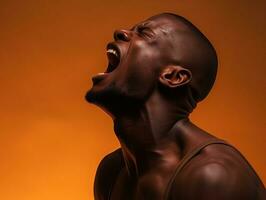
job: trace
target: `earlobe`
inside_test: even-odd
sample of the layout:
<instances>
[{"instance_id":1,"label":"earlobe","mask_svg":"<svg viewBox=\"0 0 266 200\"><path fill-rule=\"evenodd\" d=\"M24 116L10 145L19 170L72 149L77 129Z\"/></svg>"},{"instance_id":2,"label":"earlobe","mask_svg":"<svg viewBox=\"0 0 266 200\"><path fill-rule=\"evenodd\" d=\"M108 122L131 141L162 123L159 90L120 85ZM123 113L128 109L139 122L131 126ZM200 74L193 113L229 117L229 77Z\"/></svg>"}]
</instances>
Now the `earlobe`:
<instances>
[{"instance_id":1,"label":"earlobe","mask_svg":"<svg viewBox=\"0 0 266 200\"><path fill-rule=\"evenodd\" d=\"M168 66L162 71L159 77L159 81L164 85L173 88L178 87L186 84L190 82L192 77L191 71L180 66Z\"/></svg>"}]
</instances>

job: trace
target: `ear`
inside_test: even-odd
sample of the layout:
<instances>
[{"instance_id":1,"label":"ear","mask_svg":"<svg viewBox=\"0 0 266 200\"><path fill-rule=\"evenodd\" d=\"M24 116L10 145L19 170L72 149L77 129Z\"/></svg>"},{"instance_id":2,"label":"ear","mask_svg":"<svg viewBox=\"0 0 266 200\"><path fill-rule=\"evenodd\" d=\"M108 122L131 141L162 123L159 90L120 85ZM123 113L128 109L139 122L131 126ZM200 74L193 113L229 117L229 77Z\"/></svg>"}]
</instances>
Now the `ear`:
<instances>
[{"instance_id":1,"label":"ear","mask_svg":"<svg viewBox=\"0 0 266 200\"><path fill-rule=\"evenodd\" d=\"M170 65L163 69L164 70L160 73L159 80L162 84L168 87L175 88L186 84L190 82L192 78L192 74L191 74L190 70L184 68L180 66Z\"/></svg>"}]
</instances>

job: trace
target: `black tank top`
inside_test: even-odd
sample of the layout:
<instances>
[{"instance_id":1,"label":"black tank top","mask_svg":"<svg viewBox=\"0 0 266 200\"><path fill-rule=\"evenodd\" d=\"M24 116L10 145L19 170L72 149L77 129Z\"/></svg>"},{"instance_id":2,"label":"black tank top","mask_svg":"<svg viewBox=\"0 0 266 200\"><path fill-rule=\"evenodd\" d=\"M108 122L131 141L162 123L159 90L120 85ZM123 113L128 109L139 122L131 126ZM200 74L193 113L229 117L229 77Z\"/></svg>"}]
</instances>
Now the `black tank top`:
<instances>
[{"instance_id":1,"label":"black tank top","mask_svg":"<svg viewBox=\"0 0 266 200\"><path fill-rule=\"evenodd\" d=\"M190 153L186 154L179 164L178 165L169 181L165 191L163 200L168 200L170 191L171 191L172 186L174 182L174 181L180 172L188 162L196 156L202 150L206 147L213 144L220 144L229 145L228 143L222 140L218 140L217 139L213 140L210 140L200 145L193 149Z\"/></svg>"},{"instance_id":2,"label":"black tank top","mask_svg":"<svg viewBox=\"0 0 266 200\"><path fill-rule=\"evenodd\" d=\"M178 165L170 179L165 190L163 200L168 200L171 189L175 179L181 171L189 161L199 154L201 150L210 145L216 144L220 144L225 145L231 147L238 152L241 156L247 163L251 168L256 176L258 177L258 176L255 171L246 159L236 148L225 141L223 140L216 139L212 139L196 147L189 153L184 156ZM111 200L112 191L114 184L113 184L111 188L108 196L108 200ZM119 174L118 175L119 177Z\"/></svg>"}]
</instances>

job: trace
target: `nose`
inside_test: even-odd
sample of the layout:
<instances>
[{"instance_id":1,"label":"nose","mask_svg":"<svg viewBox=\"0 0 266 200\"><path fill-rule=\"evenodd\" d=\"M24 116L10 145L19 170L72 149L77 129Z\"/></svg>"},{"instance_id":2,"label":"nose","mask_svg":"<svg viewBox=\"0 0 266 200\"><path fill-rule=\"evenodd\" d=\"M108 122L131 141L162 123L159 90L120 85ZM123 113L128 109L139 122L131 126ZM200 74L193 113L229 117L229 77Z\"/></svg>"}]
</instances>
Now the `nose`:
<instances>
[{"instance_id":1,"label":"nose","mask_svg":"<svg viewBox=\"0 0 266 200\"><path fill-rule=\"evenodd\" d=\"M114 33L114 37L115 41L119 40L128 42L129 40L130 42L131 35L130 31L124 30L116 30Z\"/></svg>"}]
</instances>

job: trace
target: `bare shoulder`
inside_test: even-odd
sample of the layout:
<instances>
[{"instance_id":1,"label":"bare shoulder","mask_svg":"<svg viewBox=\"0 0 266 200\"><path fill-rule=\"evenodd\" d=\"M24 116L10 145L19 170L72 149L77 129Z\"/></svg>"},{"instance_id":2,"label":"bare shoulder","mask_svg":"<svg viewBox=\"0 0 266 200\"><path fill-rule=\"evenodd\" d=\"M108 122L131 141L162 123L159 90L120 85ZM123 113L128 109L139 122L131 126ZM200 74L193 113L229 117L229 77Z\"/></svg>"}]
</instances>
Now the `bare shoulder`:
<instances>
[{"instance_id":1,"label":"bare shoulder","mask_svg":"<svg viewBox=\"0 0 266 200\"><path fill-rule=\"evenodd\" d=\"M203 150L200 154L193 158L184 168L178 177L177 176L172 189L172 195L181 199L200 199L232 200L236 199L249 200L261 200L265 198L265 189L262 183L248 164L241 155L241 154L232 148L224 145L210 145Z\"/></svg>"},{"instance_id":2,"label":"bare shoulder","mask_svg":"<svg viewBox=\"0 0 266 200\"><path fill-rule=\"evenodd\" d=\"M94 192L95 200L103 200L107 199L110 191L123 165L122 154L122 153L121 149L117 149L117 150L105 156L101 161L97 169L97 170L94 183Z\"/></svg>"}]
</instances>

